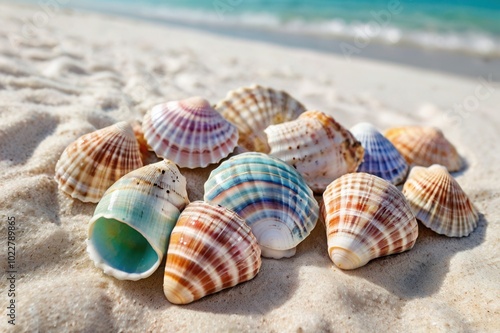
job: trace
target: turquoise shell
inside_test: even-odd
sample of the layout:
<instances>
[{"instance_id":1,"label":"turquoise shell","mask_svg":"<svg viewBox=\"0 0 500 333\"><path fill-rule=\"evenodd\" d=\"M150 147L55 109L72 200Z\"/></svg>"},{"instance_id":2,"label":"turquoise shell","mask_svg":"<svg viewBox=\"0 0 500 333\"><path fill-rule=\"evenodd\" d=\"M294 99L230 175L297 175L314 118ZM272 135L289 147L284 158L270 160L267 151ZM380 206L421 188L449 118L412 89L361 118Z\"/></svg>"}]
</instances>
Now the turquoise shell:
<instances>
[{"instance_id":1,"label":"turquoise shell","mask_svg":"<svg viewBox=\"0 0 500 333\"><path fill-rule=\"evenodd\" d=\"M350 131L361 144L365 150L364 160L362 164L358 167L357 171L372 174L386 180L395 185L402 183L406 177L409 167L406 161L390 141L386 138L372 125L368 123L360 123L350 129Z\"/></svg>"},{"instance_id":2,"label":"turquoise shell","mask_svg":"<svg viewBox=\"0 0 500 333\"><path fill-rule=\"evenodd\" d=\"M308 236L315 226L318 218L319 208L312 191L307 185L302 177L295 169L279 159L271 157L265 154L251 152L235 156L224 162L212 172L204 187L205 191L204 200L212 204L220 205L234 211L245 219L261 246L263 256L275 258L290 257L294 255L296 246Z\"/></svg>"},{"instance_id":3,"label":"turquoise shell","mask_svg":"<svg viewBox=\"0 0 500 333\"><path fill-rule=\"evenodd\" d=\"M157 163L151 164L131 172L121 178L106 191L103 197L96 207L94 215L90 221L87 245L87 250L94 263L106 273L119 279L136 280L150 276L158 267L167 249L170 234L180 213L189 202L186 189L186 181L175 164L166 160Z\"/></svg>"}]
</instances>

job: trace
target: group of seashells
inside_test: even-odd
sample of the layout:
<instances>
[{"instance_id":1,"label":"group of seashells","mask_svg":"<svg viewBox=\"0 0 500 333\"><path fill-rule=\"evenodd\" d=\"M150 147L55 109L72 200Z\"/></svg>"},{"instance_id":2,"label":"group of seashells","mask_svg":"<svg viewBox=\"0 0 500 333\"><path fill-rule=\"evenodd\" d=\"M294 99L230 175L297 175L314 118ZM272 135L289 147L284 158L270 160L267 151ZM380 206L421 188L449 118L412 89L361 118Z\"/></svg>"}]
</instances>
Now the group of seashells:
<instances>
[{"instance_id":1,"label":"group of seashells","mask_svg":"<svg viewBox=\"0 0 500 333\"><path fill-rule=\"evenodd\" d=\"M452 237L468 236L478 224L478 212L450 173L462 168L462 160L452 144L435 128L413 126L389 129L383 136L372 124L361 123L348 130L324 112L306 110L304 106L285 92L255 85L230 91L226 98L213 107L204 98L196 97L157 105L147 112L140 127L121 122L82 136L66 148L56 165L55 178L62 191L83 202L98 202L88 230L87 251L97 267L118 279L138 280L151 276L165 257L164 292L167 299L174 304L185 304L253 278L259 272L262 256L276 259L294 256L298 244L310 234L320 217L325 224L329 255L334 264L343 269L355 269L378 257L402 252L412 248L418 236L417 219L436 232ZM178 168L203 168L223 160L211 173L204 186L204 201L189 202L186 180ZM142 166L146 150L152 150L163 160ZM230 156L237 146L246 152ZM323 196L321 208L313 193ZM406 179L402 192L397 186Z\"/></svg>"}]
</instances>

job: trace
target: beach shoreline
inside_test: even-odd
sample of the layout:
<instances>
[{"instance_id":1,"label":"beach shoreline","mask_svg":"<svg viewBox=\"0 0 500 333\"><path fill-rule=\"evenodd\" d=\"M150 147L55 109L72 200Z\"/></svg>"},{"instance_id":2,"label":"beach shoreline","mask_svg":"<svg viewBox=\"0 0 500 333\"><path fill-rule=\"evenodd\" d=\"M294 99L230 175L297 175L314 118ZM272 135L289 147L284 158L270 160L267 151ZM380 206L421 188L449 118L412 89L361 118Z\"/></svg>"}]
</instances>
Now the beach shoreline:
<instances>
[{"instance_id":1,"label":"beach shoreline","mask_svg":"<svg viewBox=\"0 0 500 333\"><path fill-rule=\"evenodd\" d=\"M14 220L16 253L15 298L3 291L2 309L14 298L16 306L16 325L11 325L4 314L0 324L0 332L58 331L247 332L356 332L374 331L395 332L495 332L500 325L500 306L498 245L500 236L499 157L496 153L500 123L500 84L489 78L489 73L466 76L364 58L353 58L350 62L338 54L203 31L98 13L63 9L42 23L31 38L17 38L41 7L0 2L0 207L2 217L0 246L6 249L10 222ZM97 205L78 201L59 191L54 176L55 166L64 149L80 136L120 121L141 120L147 110L158 103L200 95L215 104L234 88L256 84L285 90L311 110L319 110L329 114L348 129L360 122L370 122L381 130L396 126L413 124L439 127L466 161L466 168L454 176L481 213L478 227L470 236L458 239L439 236L419 223L419 236L414 248L407 252L377 259L354 271L341 271L328 258L325 231L320 221L305 241L299 245L293 258L281 260L263 259L261 270L253 280L184 306L174 306L167 301L162 289L165 260L151 277L138 281L118 281L96 268L86 252L87 225ZM180 170L187 180L189 200L202 200L204 183L215 164L205 169ZM1 259L7 279L8 254L3 252Z\"/></svg>"}]
</instances>

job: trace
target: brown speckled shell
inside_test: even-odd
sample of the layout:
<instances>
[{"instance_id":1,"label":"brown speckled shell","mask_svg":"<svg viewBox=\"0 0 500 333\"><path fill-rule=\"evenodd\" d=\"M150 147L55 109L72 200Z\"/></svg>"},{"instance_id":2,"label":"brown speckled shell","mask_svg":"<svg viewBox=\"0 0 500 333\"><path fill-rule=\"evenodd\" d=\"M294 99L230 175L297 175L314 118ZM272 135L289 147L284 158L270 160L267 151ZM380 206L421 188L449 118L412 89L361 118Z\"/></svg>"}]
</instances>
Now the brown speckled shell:
<instances>
[{"instance_id":1,"label":"brown speckled shell","mask_svg":"<svg viewBox=\"0 0 500 333\"><path fill-rule=\"evenodd\" d=\"M296 120L268 127L265 131L268 137L268 141L271 148L270 155L278 158L288 163L298 170L314 192L321 193L335 179L349 172L354 172L363 161L364 149L351 133L332 118L324 113L317 111L307 111Z\"/></svg>"}]
</instances>

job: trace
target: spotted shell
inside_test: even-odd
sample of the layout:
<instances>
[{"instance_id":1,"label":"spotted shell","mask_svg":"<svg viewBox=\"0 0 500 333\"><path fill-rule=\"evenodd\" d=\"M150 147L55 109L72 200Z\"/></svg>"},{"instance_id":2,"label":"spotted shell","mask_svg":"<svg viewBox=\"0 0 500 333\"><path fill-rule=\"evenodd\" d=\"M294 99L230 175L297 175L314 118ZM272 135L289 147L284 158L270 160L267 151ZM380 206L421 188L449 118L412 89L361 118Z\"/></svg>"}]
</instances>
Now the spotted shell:
<instances>
[{"instance_id":1,"label":"spotted shell","mask_svg":"<svg viewBox=\"0 0 500 333\"><path fill-rule=\"evenodd\" d=\"M454 147L444 136L441 130L433 127L417 126L407 126L388 129L384 134L388 138L410 165L424 166L427 167L435 164L439 164L444 166L451 172L457 171L461 169L463 163L461 158Z\"/></svg>"},{"instance_id":2,"label":"spotted shell","mask_svg":"<svg viewBox=\"0 0 500 333\"><path fill-rule=\"evenodd\" d=\"M123 280L136 280L148 277L158 268L166 251L170 234L180 213L189 202L186 189L186 180L180 173L176 165L168 160L164 160L157 163L148 165L133 171L120 179L108 189L99 203L89 224L87 251L97 267L103 270L107 274Z\"/></svg>"},{"instance_id":3,"label":"spotted shell","mask_svg":"<svg viewBox=\"0 0 500 333\"><path fill-rule=\"evenodd\" d=\"M236 127L226 120L210 106L209 102L199 96L157 105L147 112L144 118L143 125L144 136L147 142L157 155L172 161L181 167L193 168L204 167L212 163L216 163L231 153L237 145L238 139L238 132Z\"/></svg>"},{"instance_id":4,"label":"spotted shell","mask_svg":"<svg viewBox=\"0 0 500 333\"><path fill-rule=\"evenodd\" d=\"M318 111L307 111L301 115L296 120L270 126L265 130L271 150L270 155L278 158L291 165L300 172L313 191L321 193L335 179L346 173L356 171L363 158L364 149L351 133L338 123L330 116Z\"/></svg>"},{"instance_id":5,"label":"spotted shell","mask_svg":"<svg viewBox=\"0 0 500 333\"><path fill-rule=\"evenodd\" d=\"M176 304L185 304L190 303L203 297L252 279L258 274L261 264L261 252L256 240L250 229L242 218L235 213L220 206L214 206L201 201L197 201L188 205L179 217L178 221L172 232L168 249L163 286L165 295L170 302Z\"/></svg>"},{"instance_id":6,"label":"spotted shell","mask_svg":"<svg viewBox=\"0 0 500 333\"><path fill-rule=\"evenodd\" d=\"M220 205L234 211L245 219L257 239L262 251L262 256L274 258L290 257L294 255L296 246L307 237L316 224L319 212L319 208L311 190L297 171L281 160L259 153L248 152L229 158L213 171L205 184L205 193L204 200L215 205Z\"/></svg>"},{"instance_id":7,"label":"spotted shell","mask_svg":"<svg viewBox=\"0 0 500 333\"><path fill-rule=\"evenodd\" d=\"M228 92L226 98L220 101L215 107L225 118L237 126L239 133L239 145L244 147L249 151L254 151L268 153L270 149L267 143L267 139L264 130L270 125L284 122L295 119L306 110L302 104L285 92L263 87L259 85L255 85L248 87L244 87Z\"/></svg>"},{"instance_id":8,"label":"spotted shell","mask_svg":"<svg viewBox=\"0 0 500 333\"><path fill-rule=\"evenodd\" d=\"M82 136L65 149L56 165L55 172L55 179L58 183L59 189L75 198L85 202L98 202L109 187L122 176L135 169L142 167L142 163L138 145L131 126L125 122L121 122Z\"/></svg>"},{"instance_id":9,"label":"spotted shell","mask_svg":"<svg viewBox=\"0 0 500 333\"><path fill-rule=\"evenodd\" d=\"M369 173L384 179L395 185L403 182L408 172L409 168L408 164L399 152L390 141L386 138L372 125L368 123L359 123L349 130L364 148L364 154L363 161L356 171Z\"/></svg>"},{"instance_id":10,"label":"spotted shell","mask_svg":"<svg viewBox=\"0 0 500 333\"><path fill-rule=\"evenodd\" d=\"M418 227L417 222L409 206L401 192L392 184L376 176L365 173L351 173L338 178L329 185L323 195L324 201L321 208L326 228L329 255L334 264L342 269L353 269L363 266L373 259L380 257L405 251L412 248L418 236Z\"/></svg>"},{"instance_id":11,"label":"spotted shell","mask_svg":"<svg viewBox=\"0 0 500 333\"><path fill-rule=\"evenodd\" d=\"M413 167L403 188L403 192L407 199L417 219L421 221L424 225L436 232L451 237L460 237L467 236L477 227L479 215L475 207L455 179L450 175L445 167L438 165L433 165L427 168L423 167Z\"/></svg>"}]
</instances>

